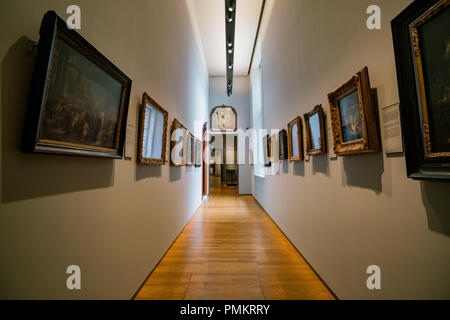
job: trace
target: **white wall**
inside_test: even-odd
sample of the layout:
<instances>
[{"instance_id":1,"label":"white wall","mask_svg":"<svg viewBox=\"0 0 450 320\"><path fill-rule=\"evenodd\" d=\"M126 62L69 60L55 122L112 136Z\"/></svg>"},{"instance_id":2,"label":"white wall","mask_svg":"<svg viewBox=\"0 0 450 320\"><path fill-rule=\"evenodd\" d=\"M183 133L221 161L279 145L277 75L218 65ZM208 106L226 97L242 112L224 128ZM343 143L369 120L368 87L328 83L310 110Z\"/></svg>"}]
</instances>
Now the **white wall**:
<instances>
[{"instance_id":1,"label":"white wall","mask_svg":"<svg viewBox=\"0 0 450 320\"><path fill-rule=\"evenodd\" d=\"M242 129L245 130L251 127L250 104L250 82L248 76L242 76L234 77L233 82L233 94L229 97L227 96L226 77L216 76L211 76L209 79L209 100L210 112L214 107L224 105L231 106L236 110L237 114L238 129ZM247 164L245 165L239 165L239 194L251 194L251 166Z\"/></svg>"},{"instance_id":2,"label":"white wall","mask_svg":"<svg viewBox=\"0 0 450 320\"><path fill-rule=\"evenodd\" d=\"M280 174L263 179L255 177L253 193L257 199L339 298L347 299L410 298L450 298L450 184L414 181L406 177L405 157L387 157L382 153L341 158L331 162L327 156L314 156L310 162L283 163ZM344 82L364 66L368 66L372 87L378 89L379 108L398 102L398 95L390 21L412 1L408 0L387 1L351 0L332 1L326 0L275 0L262 45L264 117L266 128L286 127L288 122L298 115L303 115L320 102L329 115L327 94ZM369 291L366 286L366 268L371 264L380 265L382 273L382 291ZM382 14L382 30L371 31L366 28L366 8L372 4L379 4Z\"/></svg>"},{"instance_id":3,"label":"white wall","mask_svg":"<svg viewBox=\"0 0 450 320\"><path fill-rule=\"evenodd\" d=\"M27 54L27 39L37 40L41 20L46 10L56 10L60 16L66 17L66 7L74 1L58 0L29 1L21 0L2 0L0 4L0 13L1 111L1 129L0 280L0 298L82 299L130 299L201 203L201 168L141 167L130 161L22 154L19 149L22 126L33 65L33 58ZM128 121L134 124L137 132L137 113L143 91L147 92L169 112L169 122L175 117L193 131L195 120L208 121L208 75L195 40L185 0L140 0L134 1L78 0L82 15L82 35L133 80ZM73 264L80 265L82 273L82 291L69 291L66 287L66 267Z\"/></svg>"}]
</instances>

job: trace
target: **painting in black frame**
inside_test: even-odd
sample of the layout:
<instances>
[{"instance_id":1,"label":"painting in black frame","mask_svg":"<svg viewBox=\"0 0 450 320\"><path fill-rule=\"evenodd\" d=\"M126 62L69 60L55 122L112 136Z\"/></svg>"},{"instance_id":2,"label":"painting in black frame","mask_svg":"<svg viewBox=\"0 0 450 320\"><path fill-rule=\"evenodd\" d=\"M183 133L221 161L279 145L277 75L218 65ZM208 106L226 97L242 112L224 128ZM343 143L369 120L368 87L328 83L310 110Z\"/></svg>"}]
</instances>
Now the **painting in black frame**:
<instances>
[{"instance_id":1,"label":"painting in black frame","mask_svg":"<svg viewBox=\"0 0 450 320\"><path fill-rule=\"evenodd\" d=\"M267 167L271 167L271 137L268 135L267 135L263 137L263 148L264 166Z\"/></svg>"},{"instance_id":2,"label":"painting in black frame","mask_svg":"<svg viewBox=\"0 0 450 320\"><path fill-rule=\"evenodd\" d=\"M415 1L397 16L392 22L392 27L400 101L400 109L408 178L450 181L450 0Z\"/></svg>"},{"instance_id":3,"label":"painting in black frame","mask_svg":"<svg viewBox=\"0 0 450 320\"><path fill-rule=\"evenodd\" d=\"M129 100L132 81L76 31L68 29L65 21L56 15L52 10L45 14L41 26L35 67L33 73L31 88L22 141L22 150L26 152L47 153L114 158L123 158L123 153Z\"/></svg>"},{"instance_id":4,"label":"painting in black frame","mask_svg":"<svg viewBox=\"0 0 450 320\"><path fill-rule=\"evenodd\" d=\"M279 131L279 135L278 139L279 143L279 160L287 160L288 158L288 144L287 133L286 129L283 129Z\"/></svg>"}]
</instances>

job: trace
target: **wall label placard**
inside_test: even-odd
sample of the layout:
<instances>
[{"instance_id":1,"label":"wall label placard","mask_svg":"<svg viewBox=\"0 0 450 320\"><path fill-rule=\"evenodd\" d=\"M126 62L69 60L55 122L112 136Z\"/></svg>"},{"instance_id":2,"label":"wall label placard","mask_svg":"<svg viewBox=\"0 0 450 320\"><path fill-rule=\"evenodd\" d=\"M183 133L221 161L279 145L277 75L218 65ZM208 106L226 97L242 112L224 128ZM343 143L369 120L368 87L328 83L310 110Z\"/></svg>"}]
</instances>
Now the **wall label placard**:
<instances>
[{"instance_id":1,"label":"wall label placard","mask_svg":"<svg viewBox=\"0 0 450 320\"><path fill-rule=\"evenodd\" d=\"M400 119L399 104L398 103L382 108L383 127L384 137L384 149L386 154L403 153L403 148Z\"/></svg>"}]
</instances>

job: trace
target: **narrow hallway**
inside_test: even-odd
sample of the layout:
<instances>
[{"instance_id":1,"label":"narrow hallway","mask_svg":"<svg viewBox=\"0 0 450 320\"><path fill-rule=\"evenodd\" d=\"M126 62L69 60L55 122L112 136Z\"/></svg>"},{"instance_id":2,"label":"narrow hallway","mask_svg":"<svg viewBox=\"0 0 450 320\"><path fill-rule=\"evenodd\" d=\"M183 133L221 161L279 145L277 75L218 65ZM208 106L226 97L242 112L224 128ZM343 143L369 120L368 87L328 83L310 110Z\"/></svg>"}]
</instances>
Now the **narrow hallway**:
<instances>
[{"instance_id":1,"label":"narrow hallway","mask_svg":"<svg viewBox=\"0 0 450 320\"><path fill-rule=\"evenodd\" d=\"M153 299L166 300L181 300L226 299L230 300L247 299L266 299L270 300L293 299L334 299L331 294L274 223L254 199L250 196L238 196L236 187L221 187L219 178L211 178L211 195L194 216L147 280L136 296L137 300Z\"/></svg>"}]
</instances>

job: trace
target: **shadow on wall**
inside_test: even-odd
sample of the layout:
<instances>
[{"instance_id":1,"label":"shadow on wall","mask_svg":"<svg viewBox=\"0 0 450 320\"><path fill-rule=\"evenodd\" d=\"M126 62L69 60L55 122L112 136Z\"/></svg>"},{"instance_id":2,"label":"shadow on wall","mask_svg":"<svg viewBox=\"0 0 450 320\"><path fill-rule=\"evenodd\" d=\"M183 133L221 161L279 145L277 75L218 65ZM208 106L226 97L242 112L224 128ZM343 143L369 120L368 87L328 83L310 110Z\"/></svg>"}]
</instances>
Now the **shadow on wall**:
<instances>
[{"instance_id":1,"label":"shadow on wall","mask_svg":"<svg viewBox=\"0 0 450 320\"><path fill-rule=\"evenodd\" d=\"M383 153L381 151L377 153L347 156L343 157L343 166L345 174L343 176L343 186L354 186L371 190L380 195L382 191L382 176L384 169Z\"/></svg>"},{"instance_id":2,"label":"shadow on wall","mask_svg":"<svg viewBox=\"0 0 450 320\"><path fill-rule=\"evenodd\" d=\"M88 158L80 157L34 154L25 154L20 151L22 132L35 58L27 54L27 50L30 40L22 36L8 51L2 63L2 148L1 152L2 158L2 203L85 190L109 187L113 185L114 177L114 161L107 159Z\"/></svg>"},{"instance_id":3,"label":"shadow on wall","mask_svg":"<svg viewBox=\"0 0 450 320\"><path fill-rule=\"evenodd\" d=\"M326 154L322 154L324 155L311 156L312 160L313 168L313 174L320 173L322 173L326 175L327 176L329 176L329 168L328 155Z\"/></svg>"},{"instance_id":4,"label":"shadow on wall","mask_svg":"<svg viewBox=\"0 0 450 320\"><path fill-rule=\"evenodd\" d=\"M170 182L174 182L180 180L181 180L181 167L177 166L170 166Z\"/></svg>"},{"instance_id":5,"label":"shadow on wall","mask_svg":"<svg viewBox=\"0 0 450 320\"><path fill-rule=\"evenodd\" d=\"M138 181L153 177L158 178L162 176L162 167L160 166L154 166L136 165L136 181Z\"/></svg>"},{"instance_id":6,"label":"shadow on wall","mask_svg":"<svg viewBox=\"0 0 450 320\"><path fill-rule=\"evenodd\" d=\"M422 201L426 209L428 225L429 229L447 236L450 236L450 183L446 182L421 181L421 187Z\"/></svg>"},{"instance_id":7,"label":"shadow on wall","mask_svg":"<svg viewBox=\"0 0 450 320\"><path fill-rule=\"evenodd\" d=\"M285 174L289 174L289 162L288 160L284 160L282 161L283 173Z\"/></svg>"},{"instance_id":8,"label":"shadow on wall","mask_svg":"<svg viewBox=\"0 0 450 320\"><path fill-rule=\"evenodd\" d=\"M295 176L300 176L304 177L305 175L305 166L304 161L294 161L293 168L293 172Z\"/></svg>"}]
</instances>

